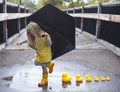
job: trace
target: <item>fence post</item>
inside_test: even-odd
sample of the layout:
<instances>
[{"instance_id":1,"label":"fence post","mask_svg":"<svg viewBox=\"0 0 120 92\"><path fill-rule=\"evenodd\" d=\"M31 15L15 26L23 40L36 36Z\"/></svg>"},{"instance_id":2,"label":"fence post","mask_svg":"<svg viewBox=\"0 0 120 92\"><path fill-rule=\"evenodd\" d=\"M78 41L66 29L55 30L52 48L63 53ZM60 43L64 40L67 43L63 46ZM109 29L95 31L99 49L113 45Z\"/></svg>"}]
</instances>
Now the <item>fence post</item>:
<instances>
[{"instance_id":1,"label":"fence post","mask_svg":"<svg viewBox=\"0 0 120 92\"><path fill-rule=\"evenodd\" d=\"M97 39L100 38L100 26L101 22L98 18L97 20L96 25L96 37ZM98 4L98 8L97 12L98 14L101 13L101 4Z\"/></svg>"},{"instance_id":2,"label":"fence post","mask_svg":"<svg viewBox=\"0 0 120 92\"><path fill-rule=\"evenodd\" d=\"M73 15L75 12L75 8L73 8Z\"/></svg>"},{"instance_id":3,"label":"fence post","mask_svg":"<svg viewBox=\"0 0 120 92\"><path fill-rule=\"evenodd\" d=\"M25 24L25 28L27 25L27 18L25 16L24 20ZM24 9L24 13L26 13L26 6Z\"/></svg>"},{"instance_id":4,"label":"fence post","mask_svg":"<svg viewBox=\"0 0 120 92\"><path fill-rule=\"evenodd\" d=\"M67 15L69 13L69 9L67 9Z\"/></svg>"},{"instance_id":5,"label":"fence post","mask_svg":"<svg viewBox=\"0 0 120 92\"><path fill-rule=\"evenodd\" d=\"M22 5L22 1L20 0L19 1L19 5Z\"/></svg>"},{"instance_id":6,"label":"fence post","mask_svg":"<svg viewBox=\"0 0 120 92\"><path fill-rule=\"evenodd\" d=\"M81 18L81 33L83 30L83 21L84 23L82 16ZM84 6L82 6L82 10L81 13L84 13Z\"/></svg>"},{"instance_id":7,"label":"fence post","mask_svg":"<svg viewBox=\"0 0 120 92\"><path fill-rule=\"evenodd\" d=\"M20 18L18 18L18 34L20 31L21 26L20 23ZM18 13L20 13L20 4L18 4ZM19 3L20 3L20 2L19 1Z\"/></svg>"},{"instance_id":8,"label":"fence post","mask_svg":"<svg viewBox=\"0 0 120 92\"><path fill-rule=\"evenodd\" d=\"M73 14L75 14L75 8L73 8ZM75 20L76 22L76 18L74 18Z\"/></svg>"},{"instance_id":9,"label":"fence post","mask_svg":"<svg viewBox=\"0 0 120 92\"><path fill-rule=\"evenodd\" d=\"M7 45L8 34L7 25L7 20L5 21L3 21L3 34L5 45ZM7 9L6 0L3 0L3 13L7 13Z\"/></svg>"}]
</instances>

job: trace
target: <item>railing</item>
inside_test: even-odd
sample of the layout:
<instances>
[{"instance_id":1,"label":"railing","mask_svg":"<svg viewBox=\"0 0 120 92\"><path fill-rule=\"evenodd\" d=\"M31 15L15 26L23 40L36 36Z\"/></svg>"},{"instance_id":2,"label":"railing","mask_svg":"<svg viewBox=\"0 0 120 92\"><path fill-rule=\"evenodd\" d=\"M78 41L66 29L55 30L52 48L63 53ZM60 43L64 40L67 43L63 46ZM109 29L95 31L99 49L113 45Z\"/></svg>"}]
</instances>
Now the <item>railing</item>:
<instances>
[{"instance_id":1,"label":"railing","mask_svg":"<svg viewBox=\"0 0 120 92\"><path fill-rule=\"evenodd\" d=\"M116 2L114 3L109 3L99 4L88 6L79 7L71 9L65 10L64 11L75 18L76 27L80 28L82 33L84 31L89 33L93 35L98 39L102 39L110 43L119 48L120 48L120 2ZM3 30L1 31L0 32L0 44L2 44L7 45L9 41L8 40L11 36L12 38L14 34L19 34L21 29L24 28L27 24L27 20L26 18L30 15L29 10L19 5L17 5L6 2L6 0L2 0L4 1L1 4L0 2L0 7L2 10L2 11L0 10L0 30ZM13 7L14 5L14 9L13 9ZM2 47L4 47L3 45Z\"/></svg>"},{"instance_id":2,"label":"railing","mask_svg":"<svg viewBox=\"0 0 120 92\"><path fill-rule=\"evenodd\" d=\"M83 31L85 31L95 36L96 36L97 39L102 39L118 47L119 49L120 47L120 2L115 2L113 3L106 3L93 5L80 7L70 9L62 10L66 13L67 13L75 18L76 26L77 27L81 29L81 33Z\"/></svg>"},{"instance_id":3,"label":"railing","mask_svg":"<svg viewBox=\"0 0 120 92\"><path fill-rule=\"evenodd\" d=\"M31 15L31 13L0 13L0 21L4 21L9 20L18 19L27 17Z\"/></svg>"},{"instance_id":4,"label":"railing","mask_svg":"<svg viewBox=\"0 0 120 92\"><path fill-rule=\"evenodd\" d=\"M27 17L31 14L27 12L29 12L29 9L24 7L20 5L15 4L7 2L7 0L3 0L3 2L0 1L0 50L6 46L4 45L6 45L11 42L21 33L21 29L25 28L25 27L27 24Z\"/></svg>"},{"instance_id":5,"label":"railing","mask_svg":"<svg viewBox=\"0 0 120 92\"><path fill-rule=\"evenodd\" d=\"M120 56L120 2L113 2L115 3L111 2L113 3L107 3L92 5L80 7L76 7L71 9L62 10L66 13L67 13L75 18L76 27L80 29L81 33L87 33L93 35L91 36L96 38L95 39L104 45L113 52L119 56Z\"/></svg>"},{"instance_id":6,"label":"railing","mask_svg":"<svg viewBox=\"0 0 120 92\"><path fill-rule=\"evenodd\" d=\"M74 14L68 14L74 17L83 18L95 19L100 20L112 22L120 23L120 15L107 14L103 14L91 13L93 14L87 13L78 13Z\"/></svg>"}]
</instances>

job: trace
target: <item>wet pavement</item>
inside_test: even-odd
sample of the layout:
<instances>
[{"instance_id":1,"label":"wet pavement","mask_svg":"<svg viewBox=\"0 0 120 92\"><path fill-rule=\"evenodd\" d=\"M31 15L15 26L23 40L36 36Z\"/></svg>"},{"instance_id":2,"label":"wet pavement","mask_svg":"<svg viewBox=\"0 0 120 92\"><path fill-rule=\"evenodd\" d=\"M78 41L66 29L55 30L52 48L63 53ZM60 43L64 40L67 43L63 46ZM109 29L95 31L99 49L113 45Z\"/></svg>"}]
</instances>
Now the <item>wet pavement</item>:
<instances>
[{"instance_id":1,"label":"wet pavement","mask_svg":"<svg viewBox=\"0 0 120 92\"><path fill-rule=\"evenodd\" d=\"M20 47L16 47L16 42L18 42L25 39L26 36L25 33L19 37L16 41L11 44L5 49L0 52L0 92L119 92L120 88L120 58L109 50L104 47L99 43L95 40L83 34L79 34L76 38L76 49L54 60L55 64L54 71L52 74L49 74L49 81L48 86L47 86L40 88L37 85L38 83L41 79L41 74L42 72L41 67L35 66L33 63L34 53L35 53L33 49L28 48L26 44ZM100 79L101 76L108 76L112 79L110 81L106 81L102 82L101 80L95 83L93 79L91 83L86 82L85 77L86 75L90 75L92 78L97 75ZM67 83L62 83L62 75L64 72L68 73L72 78L72 79L71 83L65 84ZM75 79L78 74L82 76L83 78L83 83L76 84L76 80Z\"/></svg>"}]
</instances>

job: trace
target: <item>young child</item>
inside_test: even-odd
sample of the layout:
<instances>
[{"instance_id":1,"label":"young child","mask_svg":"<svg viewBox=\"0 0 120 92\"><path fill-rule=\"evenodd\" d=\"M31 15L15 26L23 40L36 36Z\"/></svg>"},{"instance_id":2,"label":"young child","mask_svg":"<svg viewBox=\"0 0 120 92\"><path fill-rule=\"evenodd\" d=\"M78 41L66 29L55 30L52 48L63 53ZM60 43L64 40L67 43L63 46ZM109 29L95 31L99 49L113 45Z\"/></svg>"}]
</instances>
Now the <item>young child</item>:
<instances>
[{"instance_id":1,"label":"young child","mask_svg":"<svg viewBox=\"0 0 120 92\"><path fill-rule=\"evenodd\" d=\"M22 45L22 44L27 42L29 46L35 50L36 50L36 52L34 64L38 66L41 66L42 68L43 73L42 74L42 79L38 84L39 87L44 86L48 84L48 70L49 68L49 73L52 73L53 72L54 62L52 62L52 56L51 47L52 43L50 35L42 30L38 24L34 22L30 22L27 26L27 40L16 44L18 45Z\"/></svg>"}]
</instances>

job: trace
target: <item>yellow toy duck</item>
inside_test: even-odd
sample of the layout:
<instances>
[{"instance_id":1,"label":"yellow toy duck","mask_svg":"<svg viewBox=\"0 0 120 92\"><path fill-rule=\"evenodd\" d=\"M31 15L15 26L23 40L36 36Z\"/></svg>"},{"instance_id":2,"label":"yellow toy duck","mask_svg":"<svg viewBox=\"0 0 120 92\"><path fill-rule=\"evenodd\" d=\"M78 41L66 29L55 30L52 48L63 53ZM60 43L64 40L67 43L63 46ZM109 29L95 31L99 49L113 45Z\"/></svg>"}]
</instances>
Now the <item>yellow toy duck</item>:
<instances>
[{"instance_id":1,"label":"yellow toy duck","mask_svg":"<svg viewBox=\"0 0 120 92\"><path fill-rule=\"evenodd\" d=\"M106 79L108 81L110 81L110 77L107 76Z\"/></svg>"},{"instance_id":2,"label":"yellow toy duck","mask_svg":"<svg viewBox=\"0 0 120 92\"><path fill-rule=\"evenodd\" d=\"M101 81L105 81L105 77L103 76L101 76Z\"/></svg>"},{"instance_id":3,"label":"yellow toy duck","mask_svg":"<svg viewBox=\"0 0 120 92\"><path fill-rule=\"evenodd\" d=\"M19 51L24 51L26 49L22 48L19 48Z\"/></svg>"},{"instance_id":4,"label":"yellow toy duck","mask_svg":"<svg viewBox=\"0 0 120 92\"><path fill-rule=\"evenodd\" d=\"M94 81L97 82L99 81L99 78L96 76L94 76Z\"/></svg>"},{"instance_id":5,"label":"yellow toy duck","mask_svg":"<svg viewBox=\"0 0 120 92\"><path fill-rule=\"evenodd\" d=\"M76 82L78 83L82 83L83 82L83 78L79 75L76 75Z\"/></svg>"},{"instance_id":6,"label":"yellow toy duck","mask_svg":"<svg viewBox=\"0 0 120 92\"><path fill-rule=\"evenodd\" d=\"M72 79L73 78L66 73L63 73L62 76L62 82L69 83L71 82Z\"/></svg>"},{"instance_id":7,"label":"yellow toy duck","mask_svg":"<svg viewBox=\"0 0 120 92\"><path fill-rule=\"evenodd\" d=\"M88 75L86 75L86 82L91 82L92 80L92 78Z\"/></svg>"}]
</instances>

